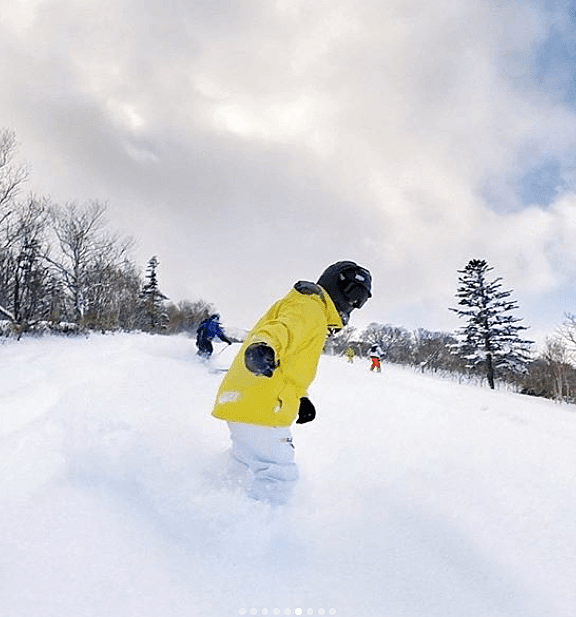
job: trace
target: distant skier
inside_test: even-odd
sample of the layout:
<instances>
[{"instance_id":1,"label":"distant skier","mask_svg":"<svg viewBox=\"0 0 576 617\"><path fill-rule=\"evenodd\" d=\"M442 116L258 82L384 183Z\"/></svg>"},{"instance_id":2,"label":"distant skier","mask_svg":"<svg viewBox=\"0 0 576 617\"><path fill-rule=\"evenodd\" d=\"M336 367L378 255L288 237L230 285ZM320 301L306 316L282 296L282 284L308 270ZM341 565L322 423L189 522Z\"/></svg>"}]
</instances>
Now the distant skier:
<instances>
[{"instance_id":1,"label":"distant skier","mask_svg":"<svg viewBox=\"0 0 576 617\"><path fill-rule=\"evenodd\" d=\"M382 349L379 344L375 344L370 347L369 356L372 362L370 367L370 371L376 370L377 372L381 372L381 362L384 358L384 353Z\"/></svg>"},{"instance_id":2,"label":"distant skier","mask_svg":"<svg viewBox=\"0 0 576 617\"><path fill-rule=\"evenodd\" d=\"M345 352L344 354L347 359L349 363L353 363L354 361L355 354L354 350L350 347L348 347Z\"/></svg>"},{"instance_id":3,"label":"distant skier","mask_svg":"<svg viewBox=\"0 0 576 617\"><path fill-rule=\"evenodd\" d=\"M371 276L368 270L351 261L342 261L329 266L316 282L298 281L287 295L272 305L251 330L223 379L217 394L212 416L228 422L232 442L229 473L243 485L251 498L281 505L287 501L298 477L290 428L293 422L303 424L314 420L316 413L314 405L307 397L307 390L315 376L328 333L342 329L347 324L352 310L362 307L371 295Z\"/></svg>"},{"instance_id":4,"label":"distant skier","mask_svg":"<svg viewBox=\"0 0 576 617\"><path fill-rule=\"evenodd\" d=\"M198 349L197 354L204 358L209 358L213 352L212 340L216 337L229 345L233 344L224 333L222 330L219 322L220 318L220 314L214 314L202 321L197 328L196 343Z\"/></svg>"}]
</instances>

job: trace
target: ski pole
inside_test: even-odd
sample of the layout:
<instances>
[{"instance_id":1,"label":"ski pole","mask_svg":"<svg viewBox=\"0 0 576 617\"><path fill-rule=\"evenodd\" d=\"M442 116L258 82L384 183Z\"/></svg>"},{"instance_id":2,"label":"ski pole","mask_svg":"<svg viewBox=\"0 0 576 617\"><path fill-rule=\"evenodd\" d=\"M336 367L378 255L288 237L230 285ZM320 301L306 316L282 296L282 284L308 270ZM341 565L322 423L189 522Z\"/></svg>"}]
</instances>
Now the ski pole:
<instances>
[{"instance_id":1,"label":"ski pole","mask_svg":"<svg viewBox=\"0 0 576 617\"><path fill-rule=\"evenodd\" d=\"M227 343L226 345L222 347L218 353L217 352L216 357L218 357L224 350L225 349L229 346L228 345Z\"/></svg>"}]
</instances>

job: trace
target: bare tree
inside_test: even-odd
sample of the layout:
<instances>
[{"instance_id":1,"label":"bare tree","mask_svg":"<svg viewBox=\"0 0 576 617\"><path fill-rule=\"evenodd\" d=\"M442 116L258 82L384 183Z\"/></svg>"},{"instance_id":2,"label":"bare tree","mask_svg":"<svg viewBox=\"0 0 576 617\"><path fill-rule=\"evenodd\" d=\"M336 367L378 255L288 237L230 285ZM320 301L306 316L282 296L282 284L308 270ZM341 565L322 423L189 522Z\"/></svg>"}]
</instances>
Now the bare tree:
<instances>
[{"instance_id":1,"label":"bare tree","mask_svg":"<svg viewBox=\"0 0 576 617\"><path fill-rule=\"evenodd\" d=\"M184 332L192 333L195 332L200 322L216 312L216 308L211 304L201 299L194 302L186 301L179 301L177 305L170 303L165 310L168 318L167 331L168 334L174 334Z\"/></svg>"},{"instance_id":2,"label":"bare tree","mask_svg":"<svg viewBox=\"0 0 576 617\"><path fill-rule=\"evenodd\" d=\"M357 330L355 327L348 325L333 335L328 337L325 347L325 353L332 355L342 355L348 347L353 347L356 353L360 353L359 344L355 341L355 337Z\"/></svg>"},{"instance_id":3,"label":"bare tree","mask_svg":"<svg viewBox=\"0 0 576 617\"><path fill-rule=\"evenodd\" d=\"M405 329L401 327L385 324L371 323L362 334L362 340L366 342L365 348L375 344L379 345L384 352L386 358L389 362L407 365L412 363L413 347L414 343L412 334Z\"/></svg>"},{"instance_id":4,"label":"bare tree","mask_svg":"<svg viewBox=\"0 0 576 617\"><path fill-rule=\"evenodd\" d=\"M546 363L550 380L552 384L553 391L553 395L556 400L566 400L569 396L569 374L568 353L567 349L564 343L561 339L548 337L545 342L546 344L542 356Z\"/></svg>"},{"instance_id":5,"label":"bare tree","mask_svg":"<svg viewBox=\"0 0 576 617\"><path fill-rule=\"evenodd\" d=\"M4 129L0 131L0 225L2 225L11 214L9 207L17 195L22 185L26 180L28 176L28 171L24 165L15 165L13 162L17 146L14 130Z\"/></svg>"},{"instance_id":6,"label":"bare tree","mask_svg":"<svg viewBox=\"0 0 576 617\"><path fill-rule=\"evenodd\" d=\"M97 264L89 269L86 297L86 312L84 316L84 325L92 329L98 329L102 331L121 329L130 330L141 326L142 312L139 306L142 281L137 269L129 260L125 260L121 265Z\"/></svg>"},{"instance_id":7,"label":"bare tree","mask_svg":"<svg viewBox=\"0 0 576 617\"><path fill-rule=\"evenodd\" d=\"M524 377L522 393L572 403L576 400L576 371L569 361L569 354L564 341L559 337L548 337L545 342L545 346L539 357L530 363L528 372Z\"/></svg>"},{"instance_id":8,"label":"bare tree","mask_svg":"<svg viewBox=\"0 0 576 617\"><path fill-rule=\"evenodd\" d=\"M107 267L117 267L122 263L133 243L132 239L123 239L108 231L105 217L106 205L97 201L92 201L80 206L73 202L61 207L53 207L51 213L52 230L56 238L58 256L45 255L46 259L58 273L71 300L76 322L82 325L87 306L87 296L90 288L98 283L91 274L97 269L103 273Z\"/></svg>"},{"instance_id":9,"label":"bare tree","mask_svg":"<svg viewBox=\"0 0 576 617\"><path fill-rule=\"evenodd\" d=\"M42 257L46 249L45 234L47 217L46 212L46 201L30 196L27 201L15 205L9 221L5 221L6 242L0 252L0 312L19 325L20 332L26 330L28 323L41 318L44 287L48 272Z\"/></svg>"},{"instance_id":10,"label":"bare tree","mask_svg":"<svg viewBox=\"0 0 576 617\"><path fill-rule=\"evenodd\" d=\"M451 348L456 342L454 336L448 333L440 332L433 332L420 328L413 333L414 341L413 363L421 368L422 371L429 370L434 372L441 371L447 371L452 372L463 371L464 367L457 355L451 352Z\"/></svg>"},{"instance_id":11,"label":"bare tree","mask_svg":"<svg viewBox=\"0 0 576 617\"><path fill-rule=\"evenodd\" d=\"M7 252L15 237L11 227L8 223L15 206L14 201L22 185L27 178L27 171L25 167L15 165L13 161L17 145L14 131L3 128L0 132L0 263L2 270L1 279L8 277L11 271L11 256ZM0 318L6 318L14 323L15 317L12 311L7 306L6 299L7 289L1 284L4 280L0 280Z\"/></svg>"},{"instance_id":12,"label":"bare tree","mask_svg":"<svg viewBox=\"0 0 576 617\"><path fill-rule=\"evenodd\" d=\"M11 289L12 299L11 305L15 320L26 329L28 322L44 317L41 310L45 288L45 283L48 276L48 269L42 257L46 250L45 235L47 220L46 201L31 198L16 212L14 241L11 251L14 258L14 264Z\"/></svg>"},{"instance_id":13,"label":"bare tree","mask_svg":"<svg viewBox=\"0 0 576 617\"><path fill-rule=\"evenodd\" d=\"M561 340L565 343L569 357L573 361L576 357L576 315L570 313L566 313L564 322L558 329L558 334Z\"/></svg>"}]
</instances>

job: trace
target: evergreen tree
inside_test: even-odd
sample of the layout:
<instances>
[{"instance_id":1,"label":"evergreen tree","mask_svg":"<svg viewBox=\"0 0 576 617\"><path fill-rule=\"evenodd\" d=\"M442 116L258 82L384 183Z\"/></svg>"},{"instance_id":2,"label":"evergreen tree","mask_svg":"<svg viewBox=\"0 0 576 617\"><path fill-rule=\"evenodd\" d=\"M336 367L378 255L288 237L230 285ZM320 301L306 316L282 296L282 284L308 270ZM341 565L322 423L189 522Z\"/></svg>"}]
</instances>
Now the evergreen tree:
<instances>
[{"instance_id":1,"label":"evergreen tree","mask_svg":"<svg viewBox=\"0 0 576 617\"><path fill-rule=\"evenodd\" d=\"M149 319L149 326L152 331L156 330L161 324L163 316L163 303L167 298L159 289L156 271L159 263L155 255L148 261L146 278L148 281L143 287L142 292L142 296L145 305L145 309Z\"/></svg>"},{"instance_id":2,"label":"evergreen tree","mask_svg":"<svg viewBox=\"0 0 576 617\"><path fill-rule=\"evenodd\" d=\"M512 291L501 290L501 277L488 281L487 274L494 269L488 266L487 261L474 259L469 262L464 270L459 270L459 287L456 296L459 300L458 304L464 308L450 308L460 317L468 320L466 325L457 332L459 341L456 347L458 352L467 359L469 368L484 367L489 385L493 390L496 374L524 372L529 358L529 348L532 342L520 338L518 333L528 328L517 324L522 320L511 313L518 308L517 302L510 299Z\"/></svg>"}]
</instances>

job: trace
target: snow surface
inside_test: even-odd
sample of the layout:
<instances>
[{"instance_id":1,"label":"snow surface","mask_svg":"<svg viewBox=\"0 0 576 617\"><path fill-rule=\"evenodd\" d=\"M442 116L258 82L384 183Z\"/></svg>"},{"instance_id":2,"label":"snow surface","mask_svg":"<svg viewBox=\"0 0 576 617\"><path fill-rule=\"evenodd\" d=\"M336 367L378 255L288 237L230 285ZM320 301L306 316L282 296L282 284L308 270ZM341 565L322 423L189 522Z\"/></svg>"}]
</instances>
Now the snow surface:
<instances>
[{"instance_id":1,"label":"snow surface","mask_svg":"<svg viewBox=\"0 0 576 617\"><path fill-rule=\"evenodd\" d=\"M5 617L231 617L237 615L333 615L351 617L571 617L576 615L576 408L436 378L385 364L381 375L368 372L368 363L323 356L310 395L319 412L316 422L293 428L301 479L292 505L274 509L221 486L219 476L228 442L227 426L209 415L221 374L214 369L227 365L238 345L213 358L211 369L197 360L193 341L185 337L119 335L84 338L48 338L0 344L0 616Z\"/></svg>"}]
</instances>

